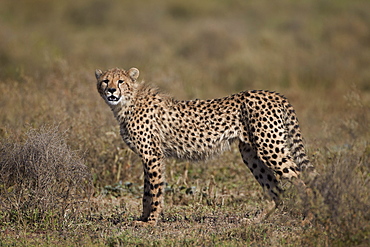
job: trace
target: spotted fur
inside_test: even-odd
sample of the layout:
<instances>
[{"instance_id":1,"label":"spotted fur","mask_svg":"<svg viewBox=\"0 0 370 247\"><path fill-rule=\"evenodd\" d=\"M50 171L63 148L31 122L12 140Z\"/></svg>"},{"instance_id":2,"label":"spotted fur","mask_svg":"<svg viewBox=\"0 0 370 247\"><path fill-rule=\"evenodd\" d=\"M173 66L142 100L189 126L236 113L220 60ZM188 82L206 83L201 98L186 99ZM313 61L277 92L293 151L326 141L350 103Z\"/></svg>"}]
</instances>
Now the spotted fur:
<instances>
[{"instance_id":1,"label":"spotted fur","mask_svg":"<svg viewBox=\"0 0 370 247\"><path fill-rule=\"evenodd\" d=\"M120 125L120 134L127 145L142 158L144 169L144 188L142 221L154 226L162 210L164 179L164 159L170 157L192 160L203 160L228 149L231 143L235 141L239 141L239 149L243 160L262 187L266 189L273 200L278 203L281 190L278 183L282 179L291 180L295 178L301 183L299 176L301 171L312 167L306 155L297 118L293 108L285 97L277 93L259 90L245 91L222 98L206 100L199 100L179 101L161 93L156 89L144 83L136 82L140 72L134 67L127 71L115 68L104 72L96 69L97 86L99 93L111 108Z\"/></svg>"}]
</instances>

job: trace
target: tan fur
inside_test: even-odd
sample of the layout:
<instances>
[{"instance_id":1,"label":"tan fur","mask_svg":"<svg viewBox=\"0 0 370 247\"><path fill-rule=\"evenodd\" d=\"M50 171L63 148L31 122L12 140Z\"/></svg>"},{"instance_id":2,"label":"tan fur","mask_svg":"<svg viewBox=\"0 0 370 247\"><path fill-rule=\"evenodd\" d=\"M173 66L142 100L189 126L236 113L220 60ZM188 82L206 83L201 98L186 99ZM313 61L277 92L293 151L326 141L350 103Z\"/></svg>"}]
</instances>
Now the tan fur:
<instances>
[{"instance_id":1,"label":"tan fur","mask_svg":"<svg viewBox=\"0 0 370 247\"><path fill-rule=\"evenodd\" d=\"M300 171L312 167L306 156L298 123L294 110L285 97L273 92L263 91L246 91L218 99L202 100L179 101L160 93L155 89L147 85L136 81L140 73L135 67L127 71L120 69L113 69L103 72L97 69L96 74L98 91L105 101L111 108L120 125L120 132L123 139L130 148L141 157L144 167L144 188L142 221L152 225L157 221L162 209L164 178L164 159L170 157L193 160L202 160L228 149L231 142L238 141L242 158L257 180L267 191L276 204L279 202L279 194L281 190L278 182L283 178L290 180L294 178L299 179Z\"/></svg>"}]
</instances>

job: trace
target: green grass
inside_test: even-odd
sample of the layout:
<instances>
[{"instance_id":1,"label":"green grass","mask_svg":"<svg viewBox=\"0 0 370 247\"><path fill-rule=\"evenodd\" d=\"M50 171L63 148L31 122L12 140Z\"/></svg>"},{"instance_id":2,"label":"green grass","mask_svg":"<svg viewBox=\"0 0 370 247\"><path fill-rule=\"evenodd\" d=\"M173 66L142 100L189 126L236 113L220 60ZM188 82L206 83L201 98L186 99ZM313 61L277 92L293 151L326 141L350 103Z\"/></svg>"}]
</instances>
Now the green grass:
<instances>
[{"instance_id":1,"label":"green grass","mask_svg":"<svg viewBox=\"0 0 370 247\"><path fill-rule=\"evenodd\" d=\"M0 169L0 246L47 246L51 245L136 246L341 246L370 245L370 178L370 75L369 71L370 57L370 5L367 0L264 1L200 1L160 0L155 2L147 1L90 0L74 1L2 1L0 11ZM266 205L265 195L241 160L236 147L214 159L198 163L171 160L167 162L165 210L163 217L156 228L136 228L130 225L141 213L142 167L140 159L126 147L119 136L119 129L109 109L97 93L94 74L95 68L106 69L111 67L140 68L140 78L153 83L178 99L213 98L248 89L269 89L286 95L297 111L310 159L321 174L312 186L317 197L309 203L315 218L309 225L302 225L302 204L294 188L285 184L284 204L268 219L259 224L253 220ZM20 173L31 159L35 173ZM70 189L76 193L62 194Z\"/></svg>"}]
</instances>

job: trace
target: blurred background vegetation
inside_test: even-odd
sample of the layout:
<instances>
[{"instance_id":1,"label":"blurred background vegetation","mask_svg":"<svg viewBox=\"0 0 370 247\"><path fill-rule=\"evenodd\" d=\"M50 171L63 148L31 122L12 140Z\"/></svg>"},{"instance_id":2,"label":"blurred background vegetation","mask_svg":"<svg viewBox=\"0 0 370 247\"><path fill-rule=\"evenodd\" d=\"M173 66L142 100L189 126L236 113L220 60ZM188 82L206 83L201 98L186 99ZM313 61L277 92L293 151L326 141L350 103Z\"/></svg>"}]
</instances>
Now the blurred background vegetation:
<instances>
[{"instance_id":1,"label":"blurred background vegetation","mask_svg":"<svg viewBox=\"0 0 370 247\"><path fill-rule=\"evenodd\" d=\"M297 112L311 160L323 175L317 189L324 193L323 201L330 205L318 221L321 229L346 239L355 234L357 243L369 240L364 237L370 230L364 226L369 225L370 113L370 6L369 0L280 0L276 1L212 0L160 0L156 1L82 0L78 1L20 0L14 1L0 0L0 136L2 151L13 152L8 143L26 146L30 129L41 129L45 126L57 126L61 137L71 150L77 150L91 174L95 197L125 188L124 193L114 194L123 201L136 200L140 204L141 164L137 157L128 150L119 137L118 126L111 113L96 91L94 72L96 68L105 69L116 67L127 69L137 67L141 72L141 78L158 86L164 91L179 99L220 97L243 90L264 89L280 92L289 98ZM237 151L233 150L217 159L196 165L177 161L169 161L167 180L171 197L170 201L174 206L184 204L183 197L177 197L176 190L185 187L189 193L194 186L215 184L224 196L240 194L244 204L257 203L261 196L252 192L260 190L242 164ZM9 214L1 217L2 227L9 224ZM8 158L1 160L3 169ZM358 196L354 200L350 194Z\"/></svg>"}]
</instances>

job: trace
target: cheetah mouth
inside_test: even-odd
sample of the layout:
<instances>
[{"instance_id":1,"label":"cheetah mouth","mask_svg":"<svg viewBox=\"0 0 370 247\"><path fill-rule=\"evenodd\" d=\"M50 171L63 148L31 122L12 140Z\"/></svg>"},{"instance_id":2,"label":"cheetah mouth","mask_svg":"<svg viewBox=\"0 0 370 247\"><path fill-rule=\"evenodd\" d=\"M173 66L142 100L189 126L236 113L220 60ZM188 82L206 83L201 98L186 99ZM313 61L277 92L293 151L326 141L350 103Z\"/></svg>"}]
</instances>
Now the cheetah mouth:
<instances>
[{"instance_id":1,"label":"cheetah mouth","mask_svg":"<svg viewBox=\"0 0 370 247\"><path fill-rule=\"evenodd\" d=\"M105 99L108 105L110 105L114 106L119 104L122 98L121 97L117 97L113 95L109 95L111 96L106 96Z\"/></svg>"},{"instance_id":2,"label":"cheetah mouth","mask_svg":"<svg viewBox=\"0 0 370 247\"><path fill-rule=\"evenodd\" d=\"M113 95L110 96L108 96L107 99L109 101L114 101L112 102L118 101L121 99Z\"/></svg>"}]
</instances>

